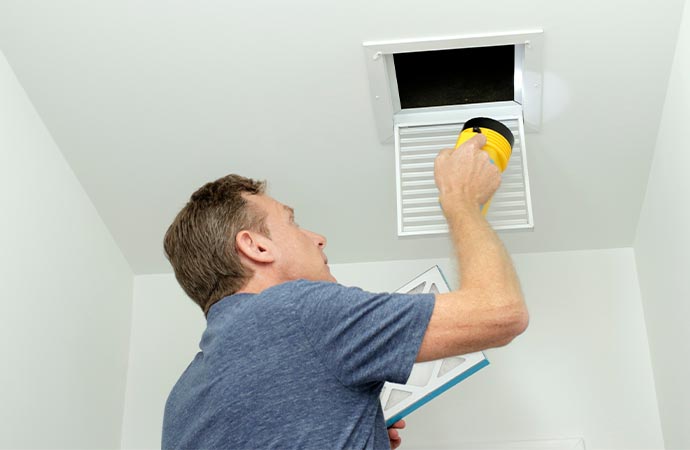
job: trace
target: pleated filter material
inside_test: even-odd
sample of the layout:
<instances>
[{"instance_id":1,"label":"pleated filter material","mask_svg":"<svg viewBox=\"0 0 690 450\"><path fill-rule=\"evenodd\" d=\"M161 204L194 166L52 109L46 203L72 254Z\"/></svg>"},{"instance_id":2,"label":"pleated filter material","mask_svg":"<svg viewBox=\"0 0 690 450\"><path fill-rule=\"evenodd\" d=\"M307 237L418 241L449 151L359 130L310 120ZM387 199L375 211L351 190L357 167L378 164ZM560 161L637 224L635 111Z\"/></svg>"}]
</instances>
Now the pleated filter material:
<instances>
[{"instance_id":1,"label":"pleated filter material","mask_svg":"<svg viewBox=\"0 0 690 450\"><path fill-rule=\"evenodd\" d=\"M434 180L434 159L443 148L453 148L465 122L455 122L442 124L395 124L395 135L398 227L398 236L448 233L448 227L438 200L439 193ZM492 201L486 218L495 230L532 229L533 223L522 116L508 118L498 119L510 129L515 138L512 154L506 169L502 175L502 182Z\"/></svg>"}]
</instances>

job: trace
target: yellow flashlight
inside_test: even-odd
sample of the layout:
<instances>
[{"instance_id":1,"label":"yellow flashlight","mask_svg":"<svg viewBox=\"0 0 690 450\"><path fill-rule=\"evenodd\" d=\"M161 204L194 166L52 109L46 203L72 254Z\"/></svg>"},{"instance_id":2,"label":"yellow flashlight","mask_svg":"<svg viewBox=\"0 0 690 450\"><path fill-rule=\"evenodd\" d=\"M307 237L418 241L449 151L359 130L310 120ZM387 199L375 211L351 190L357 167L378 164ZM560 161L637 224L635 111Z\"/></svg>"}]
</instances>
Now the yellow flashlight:
<instances>
[{"instance_id":1,"label":"yellow flashlight","mask_svg":"<svg viewBox=\"0 0 690 450\"><path fill-rule=\"evenodd\" d=\"M481 149L489 154L491 162L497 166L502 173L507 166L512 153L512 147L514 143L514 137L509 128L499 121L490 118L478 117L469 120L465 123L456 143L455 149L475 135L480 133L486 136L486 143ZM491 200L482 206L482 214L486 216Z\"/></svg>"}]
</instances>

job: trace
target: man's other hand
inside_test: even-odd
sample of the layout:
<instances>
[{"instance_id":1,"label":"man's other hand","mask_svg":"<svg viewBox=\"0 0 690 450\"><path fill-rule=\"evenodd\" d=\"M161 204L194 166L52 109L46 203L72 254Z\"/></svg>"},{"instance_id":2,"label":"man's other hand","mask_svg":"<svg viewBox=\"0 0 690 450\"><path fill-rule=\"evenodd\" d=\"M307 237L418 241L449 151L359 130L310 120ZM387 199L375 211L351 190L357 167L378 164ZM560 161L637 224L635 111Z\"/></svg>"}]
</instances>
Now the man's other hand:
<instances>
[{"instance_id":1,"label":"man's other hand","mask_svg":"<svg viewBox=\"0 0 690 450\"><path fill-rule=\"evenodd\" d=\"M389 439L390 441L391 449L397 449L400 445L402 441L398 431L400 429L404 429L406 425L405 420L400 420L392 425L388 430Z\"/></svg>"}]
</instances>

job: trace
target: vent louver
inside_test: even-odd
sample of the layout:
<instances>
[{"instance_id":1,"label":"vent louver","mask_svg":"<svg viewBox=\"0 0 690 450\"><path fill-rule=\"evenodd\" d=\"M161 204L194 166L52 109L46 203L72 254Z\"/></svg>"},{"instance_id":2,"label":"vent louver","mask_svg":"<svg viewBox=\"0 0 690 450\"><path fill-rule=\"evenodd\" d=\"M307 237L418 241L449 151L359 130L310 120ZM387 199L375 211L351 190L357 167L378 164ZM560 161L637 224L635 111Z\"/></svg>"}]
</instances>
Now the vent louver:
<instances>
[{"instance_id":1,"label":"vent louver","mask_svg":"<svg viewBox=\"0 0 690 450\"><path fill-rule=\"evenodd\" d=\"M434 160L441 149L453 148L464 123L464 120L450 123L417 124L395 123L395 134L398 216L398 236L448 233L448 227L438 201L438 193L434 180ZM516 139L508 166L502 176L502 184L494 196L486 218L495 230L518 229L532 229L533 224L524 138L524 127L521 113L512 117L494 117L509 127Z\"/></svg>"}]
</instances>

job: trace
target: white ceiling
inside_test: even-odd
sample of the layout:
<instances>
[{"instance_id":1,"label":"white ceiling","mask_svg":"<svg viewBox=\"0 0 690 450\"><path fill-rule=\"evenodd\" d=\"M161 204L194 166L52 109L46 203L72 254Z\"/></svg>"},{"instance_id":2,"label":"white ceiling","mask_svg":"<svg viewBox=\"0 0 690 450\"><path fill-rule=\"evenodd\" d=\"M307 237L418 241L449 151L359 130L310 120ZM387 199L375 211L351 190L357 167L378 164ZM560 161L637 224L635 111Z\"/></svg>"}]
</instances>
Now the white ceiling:
<instances>
[{"instance_id":1,"label":"white ceiling","mask_svg":"<svg viewBox=\"0 0 690 450\"><path fill-rule=\"evenodd\" d=\"M658 2L622 0L563 2L544 0L328 1L242 1L0 0L0 46L32 101L136 273L170 272L162 251L162 237L171 220L197 186L231 172L269 180L270 194L296 208L299 224L328 236L328 258L335 263L449 256L448 238L397 238L393 146L378 143L362 46L363 41L436 37L542 28L544 32L543 130L527 136L535 225L534 232L501 233L511 252L534 252L631 246L646 184L684 0Z\"/></svg>"}]
</instances>

